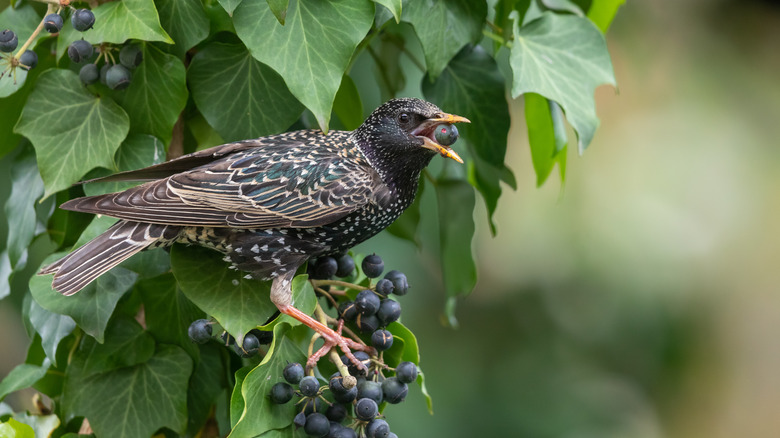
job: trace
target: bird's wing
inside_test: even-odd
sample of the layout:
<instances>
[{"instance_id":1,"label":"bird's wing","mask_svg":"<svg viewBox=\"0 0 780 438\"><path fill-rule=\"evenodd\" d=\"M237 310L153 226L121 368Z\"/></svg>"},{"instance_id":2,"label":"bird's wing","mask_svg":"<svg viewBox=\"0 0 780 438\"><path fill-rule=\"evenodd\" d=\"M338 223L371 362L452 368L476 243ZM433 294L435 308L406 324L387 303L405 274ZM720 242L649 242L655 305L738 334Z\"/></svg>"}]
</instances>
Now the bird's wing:
<instances>
[{"instance_id":1,"label":"bird's wing","mask_svg":"<svg viewBox=\"0 0 780 438\"><path fill-rule=\"evenodd\" d=\"M150 223L182 225L250 228L295 227L312 227L331 223L370 203L384 207L391 202L391 193L379 176L365 161L336 147L312 146L307 143L293 143L283 144L278 142L271 145L236 152L205 165L117 193L76 199L63 204L64 209L101 214L123 219Z\"/></svg>"}]
</instances>

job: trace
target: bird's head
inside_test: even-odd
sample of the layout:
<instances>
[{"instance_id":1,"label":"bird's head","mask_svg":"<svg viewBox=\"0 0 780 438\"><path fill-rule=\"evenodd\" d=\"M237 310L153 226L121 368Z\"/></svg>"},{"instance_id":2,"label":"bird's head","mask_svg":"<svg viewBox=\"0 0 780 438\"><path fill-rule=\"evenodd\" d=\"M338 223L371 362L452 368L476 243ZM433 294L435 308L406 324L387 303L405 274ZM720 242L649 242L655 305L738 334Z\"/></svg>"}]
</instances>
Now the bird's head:
<instances>
[{"instance_id":1,"label":"bird's head","mask_svg":"<svg viewBox=\"0 0 780 438\"><path fill-rule=\"evenodd\" d=\"M432 157L436 154L451 158L463 164L463 161L450 146L457 137L457 130L451 128L451 124L470 121L464 117L446 113L434 105L421 99L411 98L400 98L390 100L377 108L354 133L362 151L373 165L381 167L418 167L418 171L426 166ZM445 136L437 135L437 128L446 130Z\"/></svg>"}]
</instances>

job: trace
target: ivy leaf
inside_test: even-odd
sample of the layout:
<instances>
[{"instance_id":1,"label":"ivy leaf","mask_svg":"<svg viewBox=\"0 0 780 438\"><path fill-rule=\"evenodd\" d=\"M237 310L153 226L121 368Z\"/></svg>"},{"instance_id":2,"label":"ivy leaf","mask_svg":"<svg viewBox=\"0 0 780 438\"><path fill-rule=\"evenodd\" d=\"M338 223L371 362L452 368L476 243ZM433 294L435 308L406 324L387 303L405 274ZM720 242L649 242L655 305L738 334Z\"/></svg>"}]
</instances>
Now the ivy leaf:
<instances>
[{"instance_id":1,"label":"ivy leaf","mask_svg":"<svg viewBox=\"0 0 780 438\"><path fill-rule=\"evenodd\" d=\"M35 432L32 427L24 423L18 421L11 417L7 422L0 423L0 436L12 438L35 438Z\"/></svg>"},{"instance_id":2,"label":"ivy leaf","mask_svg":"<svg viewBox=\"0 0 780 438\"><path fill-rule=\"evenodd\" d=\"M160 20L162 26L172 38L176 42L171 51L181 57L190 49L208 37L210 24L207 16L203 8L203 3L199 0L156 0L156 4Z\"/></svg>"},{"instance_id":3,"label":"ivy leaf","mask_svg":"<svg viewBox=\"0 0 780 438\"><path fill-rule=\"evenodd\" d=\"M363 120L363 107L359 92L352 78L348 75L344 75L339 89L336 95L334 102L333 110L346 130L354 130L362 124Z\"/></svg>"},{"instance_id":4,"label":"ivy leaf","mask_svg":"<svg viewBox=\"0 0 780 438\"><path fill-rule=\"evenodd\" d=\"M100 344L92 338L86 338L81 345L79 352L84 358L81 371L87 374L101 373L146 362L154 355L155 345L153 337L147 332L132 318L125 316L118 316L112 320L106 331L106 343Z\"/></svg>"},{"instance_id":5,"label":"ivy leaf","mask_svg":"<svg viewBox=\"0 0 780 438\"><path fill-rule=\"evenodd\" d=\"M185 78L186 74L184 66L181 60L175 56L163 52L151 44L145 43L143 47L143 60L133 73L133 79L125 92L115 94L118 101L130 118L131 127L134 132L149 134L161 139L166 146L171 141L173 127L186 104L188 95Z\"/></svg>"},{"instance_id":6,"label":"ivy leaf","mask_svg":"<svg viewBox=\"0 0 780 438\"><path fill-rule=\"evenodd\" d=\"M12 370L0 382L0 402L9 394L18 390L26 388L31 386L44 377L50 365L49 360L44 360L44 363L40 366L29 364L22 364L18 365Z\"/></svg>"},{"instance_id":7,"label":"ivy leaf","mask_svg":"<svg viewBox=\"0 0 780 438\"><path fill-rule=\"evenodd\" d=\"M584 16L582 9L575 3L571 0L541 0L541 2L546 8L554 10L564 11L578 16Z\"/></svg>"},{"instance_id":8,"label":"ivy leaf","mask_svg":"<svg viewBox=\"0 0 780 438\"><path fill-rule=\"evenodd\" d=\"M268 5L270 9L279 22L280 24L284 25L285 23L289 0L267 0Z\"/></svg>"},{"instance_id":9,"label":"ivy leaf","mask_svg":"<svg viewBox=\"0 0 780 438\"><path fill-rule=\"evenodd\" d=\"M150 135L131 133L124 140L115 154L110 170L106 169L97 169L89 173L87 178L97 178L118 172L139 169L163 162L165 158L165 146L155 137ZM111 181L109 182L97 182L82 184L86 196L90 196L121 191L138 184L137 182ZM114 223L107 220L107 224Z\"/></svg>"},{"instance_id":10,"label":"ivy leaf","mask_svg":"<svg viewBox=\"0 0 780 438\"><path fill-rule=\"evenodd\" d=\"M396 366L402 361L408 361L417 365L419 370L420 362L419 346L416 337L412 331L399 322L394 322L388 325L387 330L393 334L394 340L393 348L396 341L400 340L401 349L399 357L393 358L392 362L388 361L387 364L392 367ZM429 394L426 387L422 371L421 369L416 382L420 385L422 393L426 400L427 407L430 414L433 415L432 397ZM396 352L397 357L399 352Z\"/></svg>"},{"instance_id":11,"label":"ivy leaf","mask_svg":"<svg viewBox=\"0 0 780 438\"><path fill-rule=\"evenodd\" d=\"M85 357L77 355L68 367L64 391L63 408L70 416L77 415L89 418L91 426L97 436L108 436L123 438L152 436L158 429L165 427L180 433L185 431L187 414L186 401L187 387L192 368L192 361L184 351L177 347L169 345L159 345L156 352L147 362L95 375L85 373Z\"/></svg>"},{"instance_id":12,"label":"ivy leaf","mask_svg":"<svg viewBox=\"0 0 780 438\"><path fill-rule=\"evenodd\" d=\"M429 77L435 80L455 55L468 43L476 43L482 39L482 31L487 14L486 2L469 0L421 0L409 2L403 12L403 20L409 22L413 27L422 45Z\"/></svg>"},{"instance_id":13,"label":"ivy leaf","mask_svg":"<svg viewBox=\"0 0 780 438\"><path fill-rule=\"evenodd\" d=\"M223 355L229 354L224 347L213 342L197 346L199 350L199 359L191 376L187 396L188 420L187 430L189 436L197 436L197 432L201 429L209 418L212 406L228 384L226 380L226 372L223 359ZM191 346L195 344L188 340Z\"/></svg>"},{"instance_id":14,"label":"ivy leaf","mask_svg":"<svg viewBox=\"0 0 780 438\"><path fill-rule=\"evenodd\" d=\"M187 331L190 324L197 319L203 318L204 314L190 301L184 295L178 288L174 277L170 272L141 281L137 286L144 304L147 329L160 343L170 343L180 346L195 360L198 356L198 346L190 340Z\"/></svg>"},{"instance_id":15,"label":"ivy leaf","mask_svg":"<svg viewBox=\"0 0 780 438\"><path fill-rule=\"evenodd\" d=\"M242 0L218 0L220 5L221 5L228 14L232 17L233 15L234 10L241 4Z\"/></svg>"},{"instance_id":16,"label":"ivy leaf","mask_svg":"<svg viewBox=\"0 0 780 438\"><path fill-rule=\"evenodd\" d=\"M71 25L64 26L60 32L57 47L57 59L61 58L73 41L84 38L93 44L106 43L122 44L129 39L164 42L170 44L174 44L174 40L167 34L160 24L160 20L153 0L124 0L113 2L106 2L92 10L95 16L95 23L93 28L85 32L76 31Z\"/></svg>"},{"instance_id":17,"label":"ivy leaf","mask_svg":"<svg viewBox=\"0 0 780 438\"><path fill-rule=\"evenodd\" d=\"M420 179L414 202L405 210L397 220L387 227L387 231L391 234L411 242L419 249L421 248L421 242L417 233L421 217L420 208L425 182L425 178Z\"/></svg>"},{"instance_id":18,"label":"ivy leaf","mask_svg":"<svg viewBox=\"0 0 780 438\"><path fill-rule=\"evenodd\" d=\"M537 179L537 186L541 186L548 177L556 163L565 158L565 154L558 153L566 147L566 139L561 120L560 109L557 104L535 93L526 93L524 97L525 103L525 116L528 128L528 134L532 160ZM552 114L557 110L558 116L557 128Z\"/></svg>"},{"instance_id":19,"label":"ivy leaf","mask_svg":"<svg viewBox=\"0 0 780 438\"><path fill-rule=\"evenodd\" d=\"M241 417L245 405L241 390L245 377L255 366L246 366L239 369L235 372L234 379L235 383L230 398L230 425L232 429L235 426Z\"/></svg>"},{"instance_id":20,"label":"ivy leaf","mask_svg":"<svg viewBox=\"0 0 780 438\"><path fill-rule=\"evenodd\" d=\"M524 93L535 92L558 103L562 108L569 122L578 133L580 153L584 151L592 139L599 122L596 112L593 94L596 86L603 84L616 85L611 62L603 35L588 19L570 15L559 15L548 12L521 28L515 22L515 39L510 54L510 62L513 72L512 96L516 97Z\"/></svg>"},{"instance_id":21,"label":"ivy leaf","mask_svg":"<svg viewBox=\"0 0 780 438\"><path fill-rule=\"evenodd\" d=\"M0 252L0 300L10 295L10 288L9 279L14 270L11 267L9 257L6 249Z\"/></svg>"},{"instance_id":22,"label":"ivy leaf","mask_svg":"<svg viewBox=\"0 0 780 438\"><path fill-rule=\"evenodd\" d=\"M29 299L27 317L35 331L40 335L41 341L41 345L48 359L56 366L57 363L56 358L57 349L61 341L75 329L76 323L72 318L66 315L61 315L47 310L42 307L33 299Z\"/></svg>"},{"instance_id":23,"label":"ivy leaf","mask_svg":"<svg viewBox=\"0 0 780 438\"><path fill-rule=\"evenodd\" d=\"M42 415L36 415L25 412L14 413L14 419L22 423L29 425L33 430L35 437L51 437L54 431L61 423L56 414ZM0 436L6 437L1 432ZM19 438L18 434L16 438Z\"/></svg>"},{"instance_id":24,"label":"ivy leaf","mask_svg":"<svg viewBox=\"0 0 780 438\"><path fill-rule=\"evenodd\" d=\"M137 274L120 267L116 267L101 276L95 281L91 283L75 295L66 297L51 288L52 275L34 275L30 280L29 286L33 297L45 310L72 317L81 328L99 342L103 342L105 328L119 299L131 288L137 278ZM66 254L58 253L47 258L45 263L49 263Z\"/></svg>"},{"instance_id":25,"label":"ivy leaf","mask_svg":"<svg viewBox=\"0 0 780 438\"><path fill-rule=\"evenodd\" d=\"M472 123L460 126L460 134L465 141L473 158L469 163L470 181L480 192L486 203L489 223L494 236L496 232L493 217L501 191L499 180L500 171L504 166L510 122L509 111L505 96L504 80L494 59L478 45L465 48L450 62L436 81L423 80L422 89L425 97L447 111L469 118Z\"/></svg>"},{"instance_id":26,"label":"ivy leaf","mask_svg":"<svg viewBox=\"0 0 780 438\"><path fill-rule=\"evenodd\" d=\"M279 75L268 67L255 60L241 44L212 43L199 52L193 59L188 72L189 79L194 101L210 125L227 141L247 139L282 132L290 126L301 114L303 107L290 93Z\"/></svg>"},{"instance_id":27,"label":"ivy leaf","mask_svg":"<svg viewBox=\"0 0 780 438\"><path fill-rule=\"evenodd\" d=\"M302 363L306 361L306 356L288 337L283 335L288 327L284 325L277 325L274 330L274 341L263 361L246 375L241 385L241 393L244 403L243 411L230 436L235 437L256 436L268 431L283 428L291 424L296 412L296 407L293 403L289 403L281 405L273 403L268 396L273 385L282 380L282 370L289 363L295 362Z\"/></svg>"},{"instance_id":28,"label":"ivy leaf","mask_svg":"<svg viewBox=\"0 0 780 438\"><path fill-rule=\"evenodd\" d=\"M10 7L4 8L0 15L0 29L12 29L17 36L20 47L30 37L40 22L41 18L31 5L27 4L18 8ZM15 93L22 88L26 81L28 75L27 71L21 68L16 68L10 72L10 64L7 58L2 58L0 61L0 72L3 76L0 79L0 98L6 97ZM46 35L39 34L38 40ZM32 44L29 49L34 49L35 44Z\"/></svg>"},{"instance_id":29,"label":"ivy leaf","mask_svg":"<svg viewBox=\"0 0 780 438\"><path fill-rule=\"evenodd\" d=\"M241 344L246 333L267 321L278 310L270 300L270 283L244 278L245 273L229 269L218 252L202 247L185 247L177 245L171 249L171 257L173 272L185 296L201 309L216 319L224 329L236 338L236 342ZM292 284L294 300L298 309L307 313L313 312L315 298L311 287L302 275L293 280Z\"/></svg>"},{"instance_id":30,"label":"ivy leaf","mask_svg":"<svg viewBox=\"0 0 780 438\"><path fill-rule=\"evenodd\" d=\"M35 148L40 172L46 189L44 198L70 186L89 170L96 166L111 167L113 155L129 131L129 121L127 115L118 105L108 98L94 96L81 84L77 74L68 70L52 69L41 74L16 126L14 131L28 137Z\"/></svg>"},{"instance_id":31,"label":"ivy leaf","mask_svg":"<svg viewBox=\"0 0 780 438\"><path fill-rule=\"evenodd\" d=\"M11 71L7 61L4 58L0 60L0 73L6 72L1 79L0 77L0 98L11 96L22 88L25 84L28 73L27 71L21 68L15 68Z\"/></svg>"},{"instance_id":32,"label":"ivy leaf","mask_svg":"<svg viewBox=\"0 0 780 438\"><path fill-rule=\"evenodd\" d=\"M617 12L618 8L624 4L626 0L593 0L587 13L587 17L600 29L602 33L606 33Z\"/></svg>"},{"instance_id":33,"label":"ivy leaf","mask_svg":"<svg viewBox=\"0 0 780 438\"><path fill-rule=\"evenodd\" d=\"M11 172L11 192L5 205L5 212L9 230L7 244L7 249L11 267L15 269L23 267L17 265L23 257L34 236L39 223L37 219L35 208L36 201L42 196L44 188L38 170L34 153L28 147L26 151L15 157Z\"/></svg>"},{"instance_id":34,"label":"ivy leaf","mask_svg":"<svg viewBox=\"0 0 780 438\"><path fill-rule=\"evenodd\" d=\"M476 284L477 275L476 268L472 253L471 244L475 229L473 214L475 199L473 188L464 180L446 176L437 181L436 186L439 222L441 262L444 284L450 297L469 294ZM454 314L454 308L450 308L446 313L452 325L456 325Z\"/></svg>"},{"instance_id":35,"label":"ivy leaf","mask_svg":"<svg viewBox=\"0 0 780 438\"><path fill-rule=\"evenodd\" d=\"M396 23L400 23L402 12L402 6L403 0L373 0L374 2L379 4L383 6L389 10L392 14L395 19Z\"/></svg>"},{"instance_id":36,"label":"ivy leaf","mask_svg":"<svg viewBox=\"0 0 780 438\"><path fill-rule=\"evenodd\" d=\"M366 0L298 0L290 4L284 27L279 23L269 8L261 2L244 2L235 10L234 23L238 35L256 59L277 71L284 79L292 94L314 114L321 129L327 132L333 102L342 78L356 47L365 36L374 21L374 4Z\"/></svg>"}]
</instances>

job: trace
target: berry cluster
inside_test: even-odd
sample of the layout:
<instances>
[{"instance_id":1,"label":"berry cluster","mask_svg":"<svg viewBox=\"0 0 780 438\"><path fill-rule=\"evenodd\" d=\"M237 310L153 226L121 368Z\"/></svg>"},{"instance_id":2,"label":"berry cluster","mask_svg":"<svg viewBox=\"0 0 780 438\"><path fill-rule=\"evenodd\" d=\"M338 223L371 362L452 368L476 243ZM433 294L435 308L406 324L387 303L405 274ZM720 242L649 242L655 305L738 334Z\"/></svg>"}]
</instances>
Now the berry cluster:
<instances>
[{"instance_id":1,"label":"berry cluster","mask_svg":"<svg viewBox=\"0 0 780 438\"><path fill-rule=\"evenodd\" d=\"M344 376L339 372L332 375L327 386L321 386L317 378L312 375L305 376L303 366L298 363L288 364L282 372L284 380L273 385L269 395L271 401L277 404L289 403L296 396L301 397L297 404L303 405L293 421L296 427L303 428L307 435L322 438L388 438L397 437L390 429L389 423L380 416L379 406L383 401L392 404L403 402L408 392L407 384L416 380L418 373L416 365L410 362L403 362L395 368L395 376L384 378L381 373L374 374L373 380L361 375L356 378L350 375ZM370 357L357 351L356 356L361 356L360 360L370 361ZM343 363L351 365L346 357L342 357ZM297 385L297 391L292 385Z\"/></svg>"},{"instance_id":2,"label":"berry cluster","mask_svg":"<svg viewBox=\"0 0 780 438\"><path fill-rule=\"evenodd\" d=\"M255 356L259 351L260 345L264 345L271 344L273 340L273 333L269 331L264 331L257 329L253 329L244 336L242 344L238 345L235 341L234 337L225 332L220 336L221 342L227 346L232 346L235 353L241 357L246 358ZM212 326L214 323L206 319L199 319L190 324L188 330L188 334L192 342L200 344L206 343L214 337L212 337L213 331Z\"/></svg>"}]
</instances>

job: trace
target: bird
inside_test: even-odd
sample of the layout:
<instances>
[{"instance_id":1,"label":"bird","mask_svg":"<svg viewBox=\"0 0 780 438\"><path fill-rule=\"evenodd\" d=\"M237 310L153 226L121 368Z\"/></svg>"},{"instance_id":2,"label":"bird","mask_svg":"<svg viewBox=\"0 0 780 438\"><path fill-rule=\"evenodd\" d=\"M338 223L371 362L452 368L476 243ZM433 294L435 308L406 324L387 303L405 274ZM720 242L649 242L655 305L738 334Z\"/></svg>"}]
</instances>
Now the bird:
<instances>
[{"instance_id":1,"label":"bird","mask_svg":"<svg viewBox=\"0 0 780 438\"><path fill-rule=\"evenodd\" d=\"M220 145L142 169L123 172L90 181L140 181L140 185L119 192L72 199L61 205L62 209L108 216L119 220L104 233L39 271L40 275L53 274L52 288L66 296L74 294L101 275L139 251L181 243L204 246L221 252L232 268L242 271L245 277L271 281L270 298L280 312L291 316L314 330L353 359L350 350L368 348L342 335L293 306L291 284L296 271L310 259L340 253L373 236L390 225L414 201L421 173L436 154L464 163L451 147L438 143L434 130L439 126L470 121L464 117L446 113L433 104L418 98L396 98L383 103L354 131L301 130Z\"/></svg>"}]
</instances>

